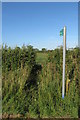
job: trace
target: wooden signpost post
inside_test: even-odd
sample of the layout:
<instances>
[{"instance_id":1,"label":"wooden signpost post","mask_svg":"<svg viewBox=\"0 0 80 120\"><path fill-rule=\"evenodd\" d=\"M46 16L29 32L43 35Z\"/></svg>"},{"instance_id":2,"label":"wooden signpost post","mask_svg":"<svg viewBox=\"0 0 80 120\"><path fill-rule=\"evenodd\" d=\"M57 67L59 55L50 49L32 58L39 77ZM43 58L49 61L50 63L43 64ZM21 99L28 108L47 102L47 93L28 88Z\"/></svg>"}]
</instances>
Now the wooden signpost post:
<instances>
[{"instance_id":1,"label":"wooden signpost post","mask_svg":"<svg viewBox=\"0 0 80 120\"><path fill-rule=\"evenodd\" d=\"M64 98L65 90L65 63L66 51L66 27L63 27L65 28L60 31L60 36L63 36L63 70L62 83L62 98Z\"/></svg>"}]
</instances>

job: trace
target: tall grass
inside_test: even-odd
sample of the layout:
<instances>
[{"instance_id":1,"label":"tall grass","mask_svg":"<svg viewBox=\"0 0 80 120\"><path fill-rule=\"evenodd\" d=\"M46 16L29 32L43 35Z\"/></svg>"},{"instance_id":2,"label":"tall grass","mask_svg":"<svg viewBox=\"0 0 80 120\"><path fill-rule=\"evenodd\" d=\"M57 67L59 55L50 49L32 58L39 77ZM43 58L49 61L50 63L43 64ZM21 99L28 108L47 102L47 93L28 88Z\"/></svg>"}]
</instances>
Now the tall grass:
<instances>
[{"instance_id":1,"label":"tall grass","mask_svg":"<svg viewBox=\"0 0 80 120\"><path fill-rule=\"evenodd\" d=\"M57 49L47 53L47 55L44 55L44 53L38 54L39 55L37 59L37 63L36 63L31 67L27 64L22 68L23 67L18 68L15 70L10 70L2 73L2 83L3 102L2 100L3 108L3 113L14 114L21 114L25 116L26 117L35 118L42 117L40 118L53 117L69 117L78 118L79 104L79 95L80 75L79 67L80 56L79 58L80 53L78 48L74 49L71 51L67 50L66 57L66 71L65 84L67 80L67 76L70 80L68 94L66 95L65 93L65 97L66 98L62 99L62 47L61 49ZM44 58L45 60L41 62L40 57L41 59ZM40 64L39 62L40 59ZM66 88L65 91L66 93ZM42 58L41 57L42 54Z\"/></svg>"}]
</instances>

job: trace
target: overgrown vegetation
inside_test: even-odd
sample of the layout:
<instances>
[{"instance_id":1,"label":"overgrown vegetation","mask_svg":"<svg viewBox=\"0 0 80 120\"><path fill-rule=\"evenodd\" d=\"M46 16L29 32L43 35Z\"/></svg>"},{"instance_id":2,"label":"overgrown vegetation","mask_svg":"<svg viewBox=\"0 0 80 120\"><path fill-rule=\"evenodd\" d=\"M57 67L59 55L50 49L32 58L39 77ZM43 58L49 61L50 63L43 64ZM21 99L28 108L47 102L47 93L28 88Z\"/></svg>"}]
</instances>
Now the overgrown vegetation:
<instances>
[{"instance_id":1,"label":"overgrown vegetation","mask_svg":"<svg viewBox=\"0 0 80 120\"><path fill-rule=\"evenodd\" d=\"M68 91L67 95L66 93L64 99L62 99L62 68L63 56L62 58L63 51L62 46L59 50L58 48L54 50L48 51L46 49L40 52L38 49L37 51L31 46L24 46L21 48L17 47L13 49L4 45L6 46L2 48L2 96L3 102L2 100L3 110L3 115L4 113L13 114L21 114L29 118L41 117L45 118L46 117L72 117L76 118L79 116L80 106L79 100L80 90L79 91L80 85L80 50L79 48L75 48L71 50L67 50L66 53L66 83L68 78L69 79L70 79ZM44 58L46 59L44 60L40 60ZM42 55L44 57L41 57L41 53Z\"/></svg>"}]
</instances>

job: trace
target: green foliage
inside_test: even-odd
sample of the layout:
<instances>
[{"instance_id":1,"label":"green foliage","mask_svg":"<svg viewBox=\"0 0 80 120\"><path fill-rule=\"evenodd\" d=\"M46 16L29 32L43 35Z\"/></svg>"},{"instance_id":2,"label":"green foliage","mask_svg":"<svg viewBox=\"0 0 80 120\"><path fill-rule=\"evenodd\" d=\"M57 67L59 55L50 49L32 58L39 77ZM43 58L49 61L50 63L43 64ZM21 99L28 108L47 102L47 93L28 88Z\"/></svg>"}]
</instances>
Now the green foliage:
<instances>
[{"instance_id":1,"label":"green foliage","mask_svg":"<svg viewBox=\"0 0 80 120\"><path fill-rule=\"evenodd\" d=\"M79 69L80 53L79 47L72 50L67 50L66 53L66 75L65 77L67 81L67 76L70 80L68 94L66 95L65 93L65 97L66 98L62 99L62 70L63 52L62 48L53 50L52 51L42 52L37 51L37 55L36 52L32 46L24 46L24 44L22 48L17 47L14 49L8 48L7 46L3 47L2 56L2 65L3 69L2 76L2 83L3 81L2 88L2 95L3 93L2 99L3 99L2 103L3 109L3 113L14 114L22 114L26 117L34 118L43 117L41 118L52 117L70 117L77 118L78 116L79 104L79 97L80 89L79 91L80 83L80 73ZM40 61L42 60L40 59L46 59L44 60Z\"/></svg>"},{"instance_id":2,"label":"green foliage","mask_svg":"<svg viewBox=\"0 0 80 120\"><path fill-rule=\"evenodd\" d=\"M42 48L42 52L46 52L47 50L44 48Z\"/></svg>"},{"instance_id":3,"label":"green foliage","mask_svg":"<svg viewBox=\"0 0 80 120\"><path fill-rule=\"evenodd\" d=\"M4 72L6 72L12 70L14 71L15 70L19 68L24 68L24 67L26 64L30 66L30 67L34 65L35 64L35 60L36 56L35 51L32 46L27 46L27 47L23 45L22 48L17 47L14 49L10 49L12 48L8 47L5 45L6 46L2 48L2 66L3 64L2 68Z\"/></svg>"},{"instance_id":4,"label":"green foliage","mask_svg":"<svg viewBox=\"0 0 80 120\"><path fill-rule=\"evenodd\" d=\"M48 58L48 53L38 52L36 54L36 61L38 64L42 64L46 63L46 62Z\"/></svg>"}]
</instances>

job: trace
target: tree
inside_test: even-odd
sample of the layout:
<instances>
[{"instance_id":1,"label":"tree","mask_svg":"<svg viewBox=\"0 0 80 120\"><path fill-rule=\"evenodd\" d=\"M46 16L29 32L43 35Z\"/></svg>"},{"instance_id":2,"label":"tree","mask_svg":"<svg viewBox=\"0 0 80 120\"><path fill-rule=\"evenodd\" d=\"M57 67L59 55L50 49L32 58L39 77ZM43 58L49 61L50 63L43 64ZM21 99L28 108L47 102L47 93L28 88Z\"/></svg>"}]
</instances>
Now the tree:
<instances>
[{"instance_id":1,"label":"tree","mask_svg":"<svg viewBox=\"0 0 80 120\"><path fill-rule=\"evenodd\" d=\"M46 52L46 48L42 48L42 52Z\"/></svg>"}]
</instances>

